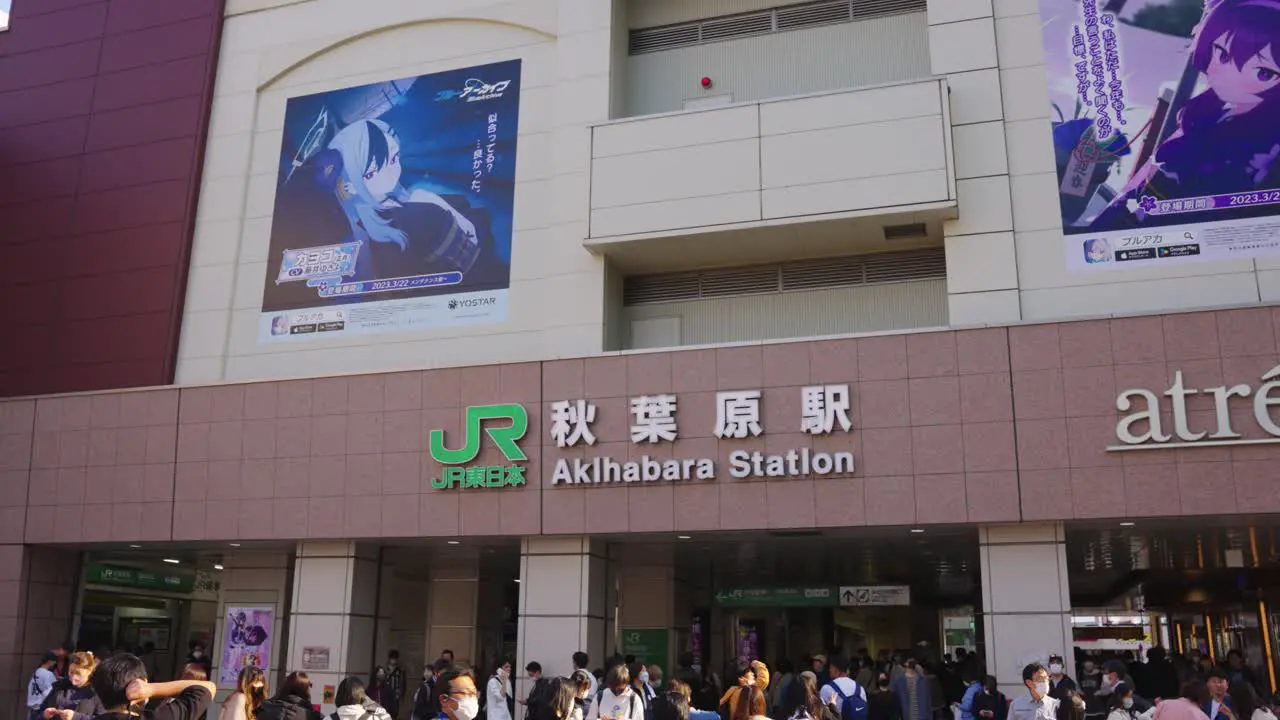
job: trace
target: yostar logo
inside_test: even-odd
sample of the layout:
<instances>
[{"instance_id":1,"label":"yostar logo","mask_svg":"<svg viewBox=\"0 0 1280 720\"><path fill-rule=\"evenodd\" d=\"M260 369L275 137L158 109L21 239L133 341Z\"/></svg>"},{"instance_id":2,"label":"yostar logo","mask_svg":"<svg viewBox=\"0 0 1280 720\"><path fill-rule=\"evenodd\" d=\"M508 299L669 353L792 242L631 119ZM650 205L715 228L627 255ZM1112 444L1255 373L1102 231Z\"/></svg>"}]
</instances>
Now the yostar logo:
<instances>
[{"instance_id":1,"label":"yostar logo","mask_svg":"<svg viewBox=\"0 0 1280 720\"><path fill-rule=\"evenodd\" d=\"M484 297L459 299L451 299L448 304L450 310L462 308L464 309L490 306L496 304L496 298L491 296Z\"/></svg>"},{"instance_id":2,"label":"yostar logo","mask_svg":"<svg viewBox=\"0 0 1280 720\"><path fill-rule=\"evenodd\" d=\"M443 466L441 477L432 481L433 487L440 489L457 487L474 488L517 486L525 483L523 462L528 459L517 443L527 433L528 423L527 410L519 403L468 407L466 411L465 444L459 450L445 447L444 430L432 430L429 435L431 458ZM502 466L469 465L480 455L483 439L483 433L487 435L510 465ZM506 426L492 424L507 420Z\"/></svg>"}]
</instances>

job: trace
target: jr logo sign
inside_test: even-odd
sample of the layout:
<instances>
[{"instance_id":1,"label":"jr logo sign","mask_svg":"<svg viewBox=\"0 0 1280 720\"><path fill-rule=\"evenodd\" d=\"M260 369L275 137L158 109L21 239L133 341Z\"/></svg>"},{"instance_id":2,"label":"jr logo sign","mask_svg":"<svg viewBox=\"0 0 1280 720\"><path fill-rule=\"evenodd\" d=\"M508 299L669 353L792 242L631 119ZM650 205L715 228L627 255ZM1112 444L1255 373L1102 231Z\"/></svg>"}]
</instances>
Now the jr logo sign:
<instances>
[{"instance_id":1,"label":"jr logo sign","mask_svg":"<svg viewBox=\"0 0 1280 720\"><path fill-rule=\"evenodd\" d=\"M433 487L440 489L459 487L464 488L496 488L521 485L525 483L523 462L528 458L517 443L527 432L528 418L526 409L519 403L468 407L466 411L465 444L461 449L450 449L445 445L444 430L432 430L429 435L431 457L443 466L441 477L432 480ZM471 465L481 453L484 433L503 455L508 465Z\"/></svg>"}]
</instances>

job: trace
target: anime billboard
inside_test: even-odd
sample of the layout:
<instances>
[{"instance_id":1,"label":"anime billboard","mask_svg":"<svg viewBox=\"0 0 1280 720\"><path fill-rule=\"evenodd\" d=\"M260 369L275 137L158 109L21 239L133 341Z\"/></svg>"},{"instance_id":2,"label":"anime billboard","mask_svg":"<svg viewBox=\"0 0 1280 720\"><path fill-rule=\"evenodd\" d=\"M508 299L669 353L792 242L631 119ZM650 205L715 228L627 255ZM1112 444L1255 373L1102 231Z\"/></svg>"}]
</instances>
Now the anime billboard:
<instances>
[{"instance_id":1,"label":"anime billboard","mask_svg":"<svg viewBox=\"0 0 1280 720\"><path fill-rule=\"evenodd\" d=\"M516 60L355 87L290 99L287 105L259 335L260 342L274 343L504 322L507 318L521 62Z\"/></svg>"},{"instance_id":2,"label":"anime billboard","mask_svg":"<svg viewBox=\"0 0 1280 720\"><path fill-rule=\"evenodd\" d=\"M1078 271L1170 265L1197 260L1244 259L1280 255L1280 4L1280 0L1040 0L1060 206L1069 269Z\"/></svg>"}]
</instances>

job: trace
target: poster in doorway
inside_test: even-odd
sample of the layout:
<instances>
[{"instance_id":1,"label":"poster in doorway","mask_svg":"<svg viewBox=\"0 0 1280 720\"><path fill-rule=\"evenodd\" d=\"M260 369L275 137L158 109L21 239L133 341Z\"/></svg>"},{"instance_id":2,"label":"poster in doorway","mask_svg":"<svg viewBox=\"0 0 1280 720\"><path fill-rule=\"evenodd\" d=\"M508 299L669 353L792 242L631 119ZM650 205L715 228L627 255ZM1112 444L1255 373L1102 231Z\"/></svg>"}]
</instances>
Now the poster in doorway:
<instances>
[{"instance_id":1,"label":"poster in doorway","mask_svg":"<svg viewBox=\"0 0 1280 720\"><path fill-rule=\"evenodd\" d=\"M740 660L747 661L762 660L763 656L761 647L764 633L764 623L758 620L740 620L738 624L737 639L738 656Z\"/></svg>"},{"instance_id":2,"label":"poster in doorway","mask_svg":"<svg viewBox=\"0 0 1280 720\"><path fill-rule=\"evenodd\" d=\"M274 610L270 607L230 607L227 611L224 643L219 672L219 685L235 685L240 671L245 667L254 666L265 669L270 668L269 655Z\"/></svg>"}]
</instances>

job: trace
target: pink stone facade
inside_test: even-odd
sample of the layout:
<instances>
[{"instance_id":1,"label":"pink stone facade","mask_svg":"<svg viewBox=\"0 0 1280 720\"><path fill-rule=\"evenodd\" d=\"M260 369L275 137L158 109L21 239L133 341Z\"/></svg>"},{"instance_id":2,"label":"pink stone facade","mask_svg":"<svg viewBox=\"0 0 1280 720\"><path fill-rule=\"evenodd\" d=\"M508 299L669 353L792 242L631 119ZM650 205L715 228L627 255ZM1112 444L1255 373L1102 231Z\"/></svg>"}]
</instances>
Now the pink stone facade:
<instances>
[{"instance_id":1,"label":"pink stone facade","mask_svg":"<svg viewBox=\"0 0 1280 720\"><path fill-rule=\"evenodd\" d=\"M666 532L1087 519L1280 511L1280 448L1265 446L1113 453L1117 390L1140 387L1161 393L1179 368L1190 387L1253 382L1276 363L1280 307L1137 318L707 349L347 377L28 399L0 403L0 479L9 502L0 512L0 543L9 546L174 541ZM461 441L465 406L521 402L529 411L527 486L497 490L435 490L430 482L441 470L428 453L428 431L442 428L453 445ZM718 458L716 480L568 486L550 484L556 460L594 457ZM853 451L858 467L853 475L739 480L728 476L727 458L736 449L774 453L804 446L815 452ZM853 431L813 437L800 430L801 387L820 384L849 385ZM629 397L661 393L677 395L679 438L675 443L631 444ZM716 391L761 389L762 436L739 440L714 437ZM547 430L551 402L579 399L596 405L595 445L558 448ZM1192 426L1213 421L1212 398L1193 395L1188 404ZM1239 430L1261 437L1246 400L1233 406ZM490 442L477 462L502 462Z\"/></svg>"}]
</instances>

